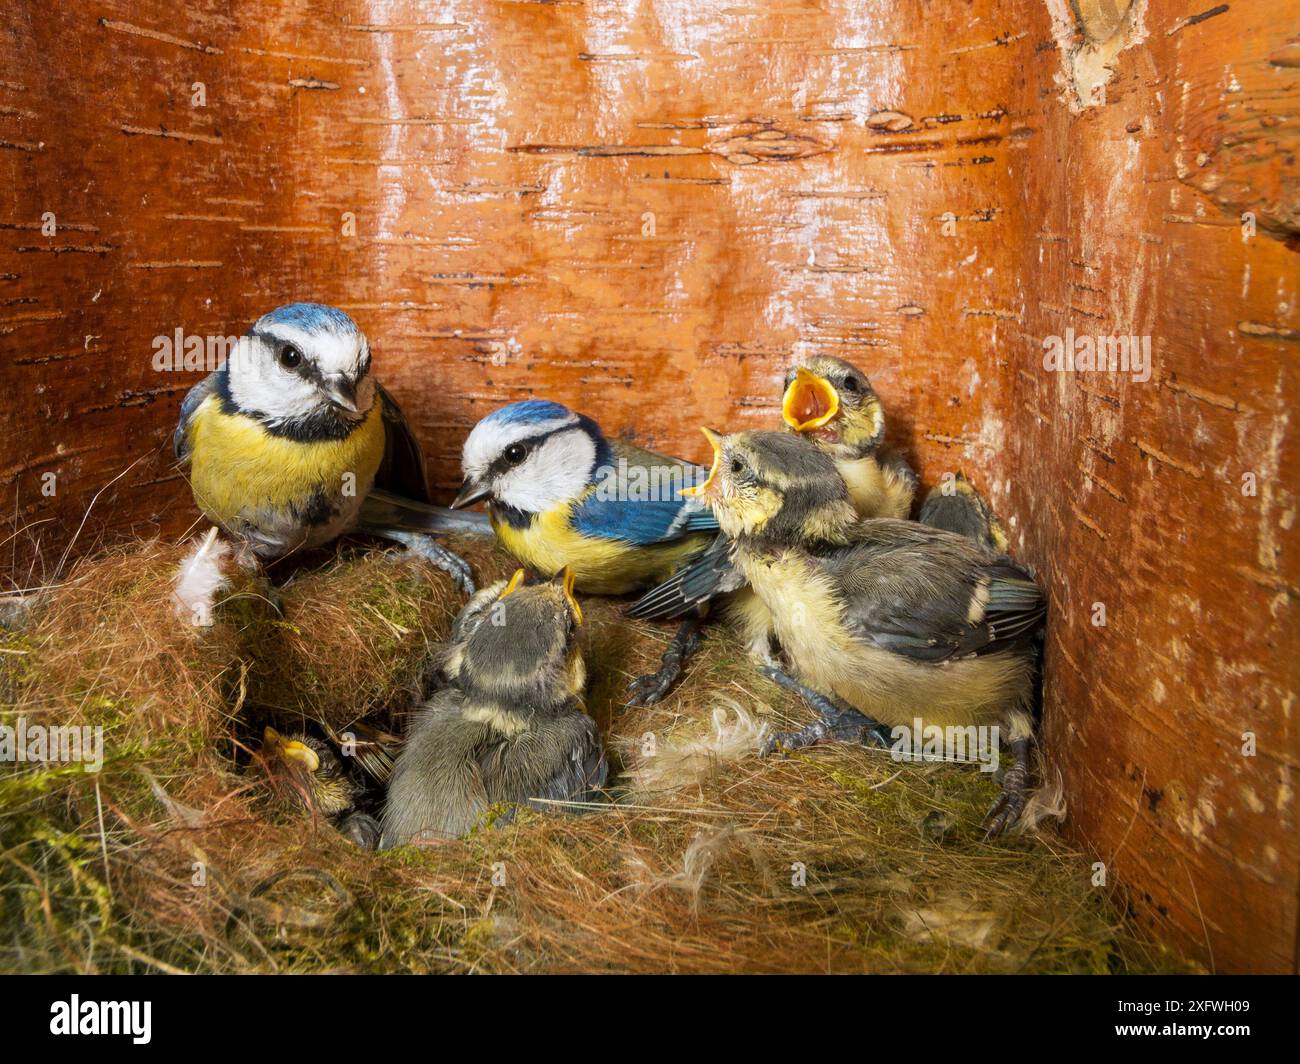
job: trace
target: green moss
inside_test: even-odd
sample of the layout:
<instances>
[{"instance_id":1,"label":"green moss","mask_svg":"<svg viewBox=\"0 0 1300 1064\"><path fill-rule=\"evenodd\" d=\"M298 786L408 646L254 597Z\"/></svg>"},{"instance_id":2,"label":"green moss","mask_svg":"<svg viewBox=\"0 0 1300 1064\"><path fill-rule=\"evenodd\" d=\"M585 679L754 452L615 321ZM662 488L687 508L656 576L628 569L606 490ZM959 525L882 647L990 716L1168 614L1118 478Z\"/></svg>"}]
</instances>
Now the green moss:
<instances>
[{"instance_id":1,"label":"green moss","mask_svg":"<svg viewBox=\"0 0 1300 1064\"><path fill-rule=\"evenodd\" d=\"M250 591L225 600L208 640L231 638L235 665L216 657L193 677L221 693L214 719L183 716L149 735L132 726L154 692L132 689L119 672L72 685L59 696L105 730L107 762L97 777L74 765L0 766L0 970L23 970L352 971L738 970L1122 972L1186 970L1183 961L1140 940L1111 895L1088 885L1088 856L1026 837L984 843L979 823L999 788L992 778L968 766L898 763L880 752L833 746L717 765L699 781L641 804L634 798L580 818L495 805L467 839L363 854L329 827L274 808L256 773L237 768L234 750L268 714L389 712L405 710L432 645L444 631L457 601L440 577L380 555L357 555L292 579L282 591L283 616ZM679 689L660 706L634 711L624 705L626 679L654 667L672 628L627 624L617 603L588 601L589 709L613 744L707 732L712 709L733 699L781 727L811 719L804 704L754 673L737 641L713 631ZM0 630L0 684L30 700L45 689L40 642ZM153 584L141 577L121 581L111 592L144 595ZM205 889L189 884L195 860L210 868ZM795 863L807 873L802 887L791 882ZM979 914L988 912L991 928L981 940ZM505 883L492 883L497 863L504 863Z\"/></svg>"}]
</instances>

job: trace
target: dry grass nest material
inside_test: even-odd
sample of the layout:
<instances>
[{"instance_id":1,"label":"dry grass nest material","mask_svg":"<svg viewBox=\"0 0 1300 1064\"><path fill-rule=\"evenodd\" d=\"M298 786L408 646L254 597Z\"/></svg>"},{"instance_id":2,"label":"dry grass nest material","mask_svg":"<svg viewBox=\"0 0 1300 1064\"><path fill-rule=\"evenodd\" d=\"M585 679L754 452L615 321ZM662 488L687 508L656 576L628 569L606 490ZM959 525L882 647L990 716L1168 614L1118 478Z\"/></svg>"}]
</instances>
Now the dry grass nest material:
<instances>
[{"instance_id":1,"label":"dry grass nest material","mask_svg":"<svg viewBox=\"0 0 1300 1064\"><path fill-rule=\"evenodd\" d=\"M760 730L808 720L808 710L754 672L727 633L713 629L677 691L658 707L630 710L622 705L627 680L656 666L671 629L625 622L619 601L587 599L589 709L607 738L615 800L582 816L523 812L506 826L484 826L465 839L434 848L369 853L346 842L328 823L277 800L252 752L263 725L315 717L339 728L360 717L397 730L427 684L427 662L460 603L442 572L391 552L352 546L282 579L282 615L269 608L255 585L234 575L207 628L177 618L171 580L188 547L152 542L83 561L57 586L39 596L19 626L0 630L0 722L102 726L106 757L99 773L56 762L0 764L0 970L274 972L366 971L893 972L1135 972L1186 968L1133 933L1108 891L1090 886L1090 861L1047 832L985 843L978 824L998 785L969 766L894 763L885 752L829 747L762 761L753 754ZM480 542L459 544L483 583L514 568L508 559Z\"/></svg>"}]
</instances>

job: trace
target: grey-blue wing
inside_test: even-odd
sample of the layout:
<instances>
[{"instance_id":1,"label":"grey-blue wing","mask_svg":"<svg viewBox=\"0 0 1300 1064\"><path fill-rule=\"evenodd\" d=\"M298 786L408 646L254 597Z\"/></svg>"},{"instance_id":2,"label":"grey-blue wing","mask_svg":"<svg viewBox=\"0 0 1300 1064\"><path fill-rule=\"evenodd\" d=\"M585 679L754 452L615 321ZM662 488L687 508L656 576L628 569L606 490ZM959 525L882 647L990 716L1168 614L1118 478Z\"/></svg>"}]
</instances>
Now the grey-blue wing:
<instances>
[{"instance_id":1,"label":"grey-blue wing","mask_svg":"<svg viewBox=\"0 0 1300 1064\"><path fill-rule=\"evenodd\" d=\"M1045 617L1046 599L1029 574L1014 562L959 535L908 521L884 519L864 523L861 542L824 554L818 561L836 586L844 605L845 622L861 640L916 660L936 662L977 654L986 654L1028 645Z\"/></svg>"},{"instance_id":2,"label":"grey-blue wing","mask_svg":"<svg viewBox=\"0 0 1300 1064\"><path fill-rule=\"evenodd\" d=\"M638 619L661 620L680 617L724 594L738 590L746 584L745 578L732 562L732 543L726 536L720 533L706 549L680 568L673 576L645 594L626 611L627 616Z\"/></svg>"},{"instance_id":3,"label":"grey-blue wing","mask_svg":"<svg viewBox=\"0 0 1300 1064\"><path fill-rule=\"evenodd\" d=\"M378 401L382 404L385 432L385 452L374 483L376 488L414 501L429 504L431 500L422 450L400 408L385 388L376 383Z\"/></svg>"},{"instance_id":4,"label":"grey-blue wing","mask_svg":"<svg viewBox=\"0 0 1300 1064\"><path fill-rule=\"evenodd\" d=\"M178 421L173 437L173 450L176 458L182 462L189 459L189 449L186 438L189 423L198 408L208 396L214 394L217 389L218 373L213 373L202 379L191 388L182 402Z\"/></svg>"}]
</instances>

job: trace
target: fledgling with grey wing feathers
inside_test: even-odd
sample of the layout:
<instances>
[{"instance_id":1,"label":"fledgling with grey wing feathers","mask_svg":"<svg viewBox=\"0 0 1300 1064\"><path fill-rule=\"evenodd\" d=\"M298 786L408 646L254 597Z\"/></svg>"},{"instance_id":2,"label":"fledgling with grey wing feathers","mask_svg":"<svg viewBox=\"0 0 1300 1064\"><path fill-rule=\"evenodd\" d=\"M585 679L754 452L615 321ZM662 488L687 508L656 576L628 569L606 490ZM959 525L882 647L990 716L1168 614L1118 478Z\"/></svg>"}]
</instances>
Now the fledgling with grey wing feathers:
<instances>
[{"instance_id":1,"label":"fledgling with grey wing feathers","mask_svg":"<svg viewBox=\"0 0 1300 1064\"><path fill-rule=\"evenodd\" d=\"M960 470L928 493L917 517L922 524L958 533L1001 553L1007 553L1008 540L1003 526L987 500L977 491Z\"/></svg>"},{"instance_id":2,"label":"fledgling with grey wing feathers","mask_svg":"<svg viewBox=\"0 0 1300 1064\"><path fill-rule=\"evenodd\" d=\"M798 673L815 688L836 696L887 725L910 724L915 716L937 725L1002 722L1015 735L1027 733L1034 651L1032 637L1045 612L1044 599L1029 574L1005 557L961 535L896 519L857 520L841 478L835 476L829 459L792 435L752 432L714 438L716 474L702 491L735 544L735 559L764 606L773 632Z\"/></svg>"},{"instance_id":3,"label":"fledgling with grey wing feathers","mask_svg":"<svg viewBox=\"0 0 1300 1064\"><path fill-rule=\"evenodd\" d=\"M918 479L904 457L885 442L886 421L884 407L865 373L848 361L819 354L791 367L786 375L781 410L785 426L830 459L848 491L849 500L860 518L909 517ZM731 560L731 542L722 534L712 544L668 579L642 596L627 612L632 618L657 619L679 617L710 602L725 598L724 615L743 630L747 630L751 612L757 607Z\"/></svg>"},{"instance_id":4,"label":"fledgling with grey wing feathers","mask_svg":"<svg viewBox=\"0 0 1300 1064\"><path fill-rule=\"evenodd\" d=\"M1017 761L1004 780L1004 796L990 813L990 834L998 834L1013 822L1024 802L1036 652L1035 636L1045 616L1045 600L1030 575L1012 560L962 535L895 518L860 521L829 458L796 436L751 431L723 437L705 430L716 452L709 480L696 492L711 504L723 530L734 542L734 560L754 592L750 635L773 635L806 693L820 700L824 720L788 736L793 745L902 726L994 727Z\"/></svg>"},{"instance_id":5,"label":"fledgling with grey wing feathers","mask_svg":"<svg viewBox=\"0 0 1300 1064\"><path fill-rule=\"evenodd\" d=\"M582 614L572 595L572 574L566 569L550 582L524 587L522 569L507 584L499 583L478 593L455 620L446 653L444 670L452 682L419 711L393 773L382 821L381 849L413 843L430 843L466 835L495 804L525 804L553 812L555 802L592 800L607 777L607 763L599 732L580 704L587 676L577 636Z\"/></svg>"}]
</instances>

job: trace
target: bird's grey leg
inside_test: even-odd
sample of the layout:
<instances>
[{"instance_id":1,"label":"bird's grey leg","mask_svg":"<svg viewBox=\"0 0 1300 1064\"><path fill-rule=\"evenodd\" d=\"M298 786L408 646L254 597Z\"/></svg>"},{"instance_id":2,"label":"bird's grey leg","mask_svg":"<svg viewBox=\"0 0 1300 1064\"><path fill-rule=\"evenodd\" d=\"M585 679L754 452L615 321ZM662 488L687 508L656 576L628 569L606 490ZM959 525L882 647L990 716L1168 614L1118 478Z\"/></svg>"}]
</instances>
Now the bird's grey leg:
<instances>
[{"instance_id":1,"label":"bird's grey leg","mask_svg":"<svg viewBox=\"0 0 1300 1064\"><path fill-rule=\"evenodd\" d=\"M686 662L699 647L701 629L705 615L701 613L682 621L672 641L662 657L660 668L654 673L634 679L628 686L631 696L628 701L628 706L650 706L663 699L680 676Z\"/></svg>"},{"instance_id":2,"label":"bird's grey leg","mask_svg":"<svg viewBox=\"0 0 1300 1064\"><path fill-rule=\"evenodd\" d=\"M467 595L473 595L476 590L470 566L465 560L427 535L395 529L382 529L366 527L365 531L405 545L411 553L423 558L449 574L460 590Z\"/></svg>"},{"instance_id":3,"label":"bird's grey leg","mask_svg":"<svg viewBox=\"0 0 1300 1064\"><path fill-rule=\"evenodd\" d=\"M985 838L990 839L1000 836L1017 821L1027 801L1030 783L1029 753L1031 739L1024 737L1012 740L1009 745L1015 763L1004 774L1001 793L991 807L985 818L986 831Z\"/></svg>"},{"instance_id":4,"label":"bird's grey leg","mask_svg":"<svg viewBox=\"0 0 1300 1064\"><path fill-rule=\"evenodd\" d=\"M352 812L343 817L336 826L339 833L362 849L374 851L378 849L380 837L380 826L375 817L363 812Z\"/></svg>"},{"instance_id":5,"label":"bird's grey leg","mask_svg":"<svg viewBox=\"0 0 1300 1064\"><path fill-rule=\"evenodd\" d=\"M884 725L850 706L835 696L824 695L808 687L775 666L766 666L759 670L777 685L800 695L822 718L798 731L773 733L763 744L759 756L767 756L779 747L786 749L798 749L827 739L888 748L892 743L892 737Z\"/></svg>"}]
</instances>

